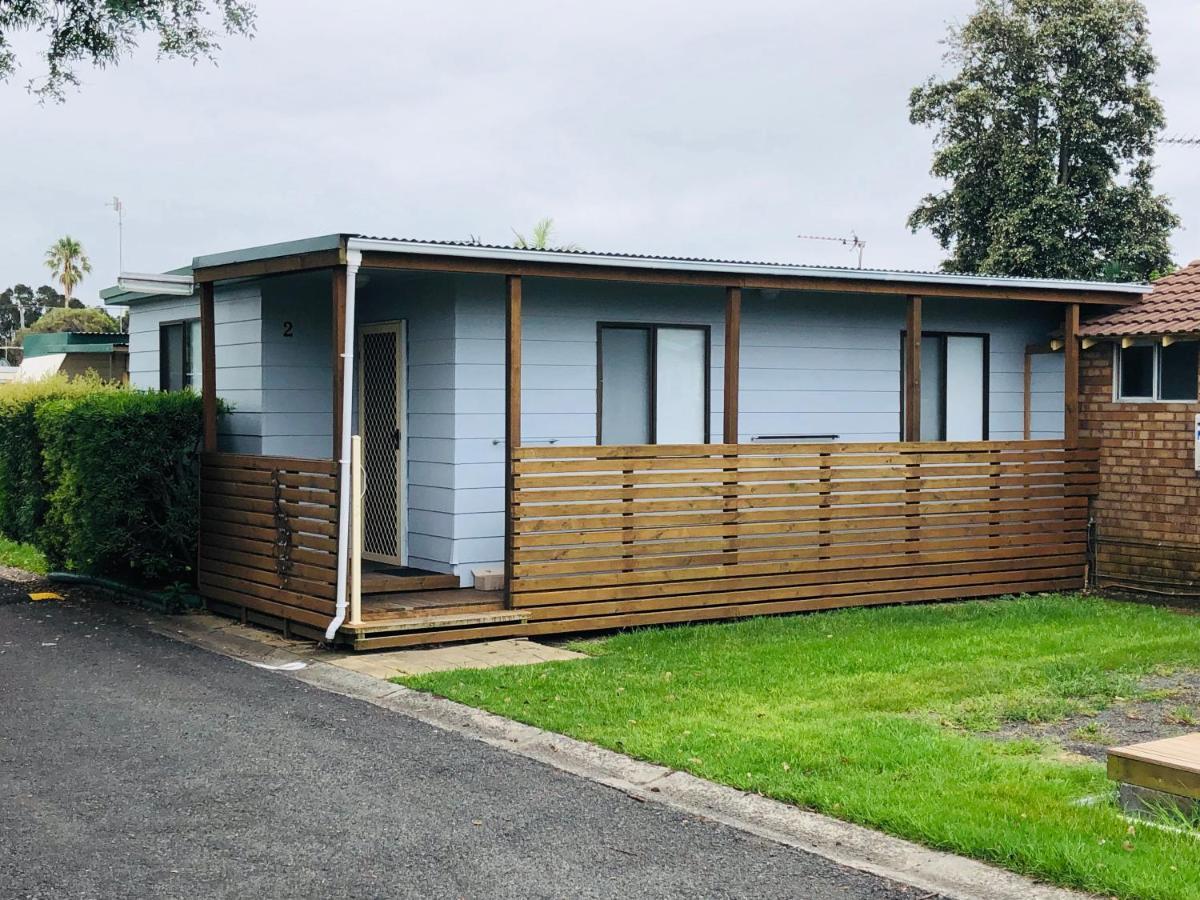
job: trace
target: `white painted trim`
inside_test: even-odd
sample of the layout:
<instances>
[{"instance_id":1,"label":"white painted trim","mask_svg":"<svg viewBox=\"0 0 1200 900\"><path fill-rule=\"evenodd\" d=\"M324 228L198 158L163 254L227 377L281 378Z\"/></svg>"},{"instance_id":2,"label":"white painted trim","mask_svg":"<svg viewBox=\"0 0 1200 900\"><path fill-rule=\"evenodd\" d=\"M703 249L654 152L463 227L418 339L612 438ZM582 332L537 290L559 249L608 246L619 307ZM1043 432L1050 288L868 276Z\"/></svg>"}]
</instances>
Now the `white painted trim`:
<instances>
[{"instance_id":1,"label":"white painted trim","mask_svg":"<svg viewBox=\"0 0 1200 900\"><path fill-rule=\"evenodd\" d=\"M192 275L149 274L121 272L118 277L117 287L126 292L156 295L167 295L190 296L194 293L194 283Z\"/></svg>"},{"instance_id":2,"label":"white painted trim","mask_svg":"<svg viewBox=\"0 0 1200 900\"><path fill-rule=\"evenodd\" d=\"M398 506L396 518L398 556L392 557L364 552L364 558L375 561L401 565L408 565L408 513L407 502L408 424L406 378L407 354L407 324L405 319L358 325L356 340L358 351L357 378L358 384L358 404L361 432L361 419L365 406L365 392L366 388L362 347L363 335L374 333L396 333L396 425L400 433L400 445L397 457L397 502Z\"/></svg>"},{"instance_id":3,"label":"white painted trim","mask_svg":"<svg viewBox=\"0 0 1200 900\"><path fill-rule=\"evenodd\" d=\"M515 262L552 263L582 266L611 266L678 271L724 273L728 274L863 280L912 284L943 284L965 287L1018 288L1135 294L1141 295L1150 291L1147 285L1042 279L1009 278L969 275L881 270L681 259L582 252L540 251L506 247L491 247L368 238L349 238L347 248L359 251L446 256Z\"/></svg>"}]
</instances>

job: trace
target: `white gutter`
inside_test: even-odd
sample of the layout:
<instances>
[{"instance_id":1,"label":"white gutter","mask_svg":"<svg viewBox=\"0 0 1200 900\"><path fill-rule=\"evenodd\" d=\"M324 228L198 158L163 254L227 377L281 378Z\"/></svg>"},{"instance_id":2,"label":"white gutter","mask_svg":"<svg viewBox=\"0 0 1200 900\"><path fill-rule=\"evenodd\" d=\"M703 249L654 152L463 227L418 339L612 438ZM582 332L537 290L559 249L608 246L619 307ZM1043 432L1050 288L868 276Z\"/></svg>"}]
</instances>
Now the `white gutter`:
<instances>
[{"instance_id":1,"label":"white gutter","mask_svg":"<svg viewBox=\"0 0 1200 900\"><path fill-rule=\"evenodd\" d=\"M354 380L354 367L356 274L361 264L362 254L358 249L347 249L344 341L341 362L343 374L341 406L340 467L336 595L335 615L325 632L326 641L332 642L347 616L348 601L347 592L349 565L348 553L352 504L357 498L352 498L351 471L352 404Z\"/></svg>"},{"instance_id":2,"label":"white gutter","mask_svg":"<svg viewBox=\"0 0 1200 900\"><path fill-rule=\"evenodd\" d=\"M194 283L192 275L148 274L121 272L118 277L117 287L123 291L142 294L190 296L194 291Z\"/></svg>"},{"instance_id":3,"label":"white gutter","mask_svg":"<svg viewBox=\"0 0 1200 900\"><path fill-rule=\"evenodd\" d=\"M1107 292L1145 294L1150 290L1150 285L1051 279L1038 279L846 268L679 259L580 252L562 252L355 237L348 240L347 247L360 251L431 255L513 262L550 263L582 266L610 266L677 271L806 278L850 279L911 284L942 284L954 286L1077 291L1083 293Z\"/></svg>"}]
</instances>

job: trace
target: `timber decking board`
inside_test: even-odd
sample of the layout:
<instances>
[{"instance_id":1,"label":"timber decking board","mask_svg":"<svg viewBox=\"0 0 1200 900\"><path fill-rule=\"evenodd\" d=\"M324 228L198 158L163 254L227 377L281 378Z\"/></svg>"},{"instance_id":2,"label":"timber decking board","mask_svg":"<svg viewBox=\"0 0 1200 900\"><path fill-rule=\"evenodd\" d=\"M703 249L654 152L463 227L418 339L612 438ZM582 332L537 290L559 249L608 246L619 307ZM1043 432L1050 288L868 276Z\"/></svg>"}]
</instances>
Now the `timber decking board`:
<instances>
[{"instance_id":1,"label":"timber decking board","mask_svg":"<svg viewBox=\"0 0 1200 900\"><path fill-rule=\"evenodd\" d=\"M384 572L363 572L361 586L363 595L382 593L398 593L418 591L448 590L458 588L460 584L459 577L451 574L435 573L428 573L409 575L395 575Z\"/></svg>"},{"instance_id":2,"label":"timber decking board","mask_svg":"<svg viewBox=\"0 0 1200 900\"><path fill-rule=\"evenodd\" d=\"M499 591L480 591L469 588L460 588L451 590L432 590L371 596L363 598L363 619L383 618L394 614L427 613L434 610L479 608L492 609L504 609L503 593Z\"/></svg>"},{"instance_id":3,"label":"timber decking board","mask_svg":"<svg viewBox=\"0 0 1200 900\"><path fill-rule=\"evenodd\" d=\"M1110 749L1108 755L1108 775L1112 780L1200 800L1200 732Z\"/></svg>"}]
</instances>

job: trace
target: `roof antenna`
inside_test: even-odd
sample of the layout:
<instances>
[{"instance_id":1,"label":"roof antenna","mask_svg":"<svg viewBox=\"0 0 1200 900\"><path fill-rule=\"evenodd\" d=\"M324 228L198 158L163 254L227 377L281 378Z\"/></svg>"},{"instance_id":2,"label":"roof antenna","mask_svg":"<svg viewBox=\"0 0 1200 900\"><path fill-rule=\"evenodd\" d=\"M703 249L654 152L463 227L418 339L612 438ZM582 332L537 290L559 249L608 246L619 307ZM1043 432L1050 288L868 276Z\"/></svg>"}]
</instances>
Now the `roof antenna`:
<instances>
[{"instance_id":1,"label":"roof antenna","mask_svg":"<svg viewBox=\"0 0 1200 900\"><path fill-rule=\"evenodd\" d=\"M1176 135L1174 136L1159 138L1159 143L1171 145L1192 146L1200 146L1200 137L1189 135Z\"/></svg>"},{"instance_id":2,"label":"roof antenna","mask_svg":"<svg viewBox=\"0 0 1200 900\"><path fill-rule=\"evenodd\" d=\"M118 274L124 273L123 260L123 215L124 207L120 198L114 195L111 202L105 203L106 207L113 209L117 216L118 224L118 245L119 261Z\"/></svg>"},{"instance_id":3,"label":"roof antenna","mask_svg":"<svg viewBox=\"0 0 1200 900\"><path fill-rule=\"evenodd\" d=\"M863 269L863 255L866 245L866 241L858 237L856 231L852 230L850 237L842 237L811 235L802 234L797 236L801 240L810 240L837 242L849 248L851 252L857 251L857 268Z\"/></svg>"}]
</instances>

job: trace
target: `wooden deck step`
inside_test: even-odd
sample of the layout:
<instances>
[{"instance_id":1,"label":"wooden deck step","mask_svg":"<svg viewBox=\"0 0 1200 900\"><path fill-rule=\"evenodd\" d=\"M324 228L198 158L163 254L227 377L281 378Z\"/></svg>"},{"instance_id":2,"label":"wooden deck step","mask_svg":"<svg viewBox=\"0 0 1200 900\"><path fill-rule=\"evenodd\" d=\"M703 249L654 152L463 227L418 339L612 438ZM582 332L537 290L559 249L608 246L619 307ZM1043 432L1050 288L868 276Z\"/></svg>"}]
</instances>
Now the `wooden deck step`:
<instances>
[{"instance_id":1,"label":"wooden deck step","mask_svg":"<svg viewBox=\"0 0 1200 900\"><path fill-rule=\"evenodd\" d=\"M1193 799L1200 799L1200 732L1110 749L1108 755L1108 777L1121 783Z\"/></svg>"},{"instance_id":2,"label":"wooden deck step","mask_svg":"<svg viewBox=\"0 0 1200 900\"><path fill-rule=\"evenodd\" d=\"M521 610L490 610L484 609L480 611L421 615L412 615L373 619L354 626L343 626L345 630L356 636L385 633L389 634L419 631L434 632L442 630L484 625L491 625L526 622L529 613Z\"/></svg>"},{"instance_id":3,"label":"wooden deck step","mask_svg":"<svg viewBox=\"0 0 1200 900\"><path fill-rule=\"evenodd\" d=\"M362 577L362 594L367 595L373 594L458 589L460 585L459 577L451 574L431 573L408 575L400 575L390 574L385 571L364 573Z\"/></svg>"}]
</instances>

